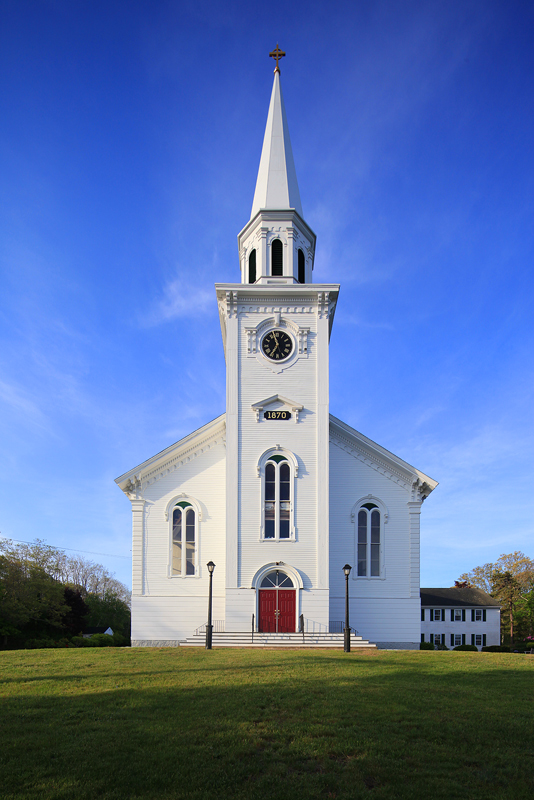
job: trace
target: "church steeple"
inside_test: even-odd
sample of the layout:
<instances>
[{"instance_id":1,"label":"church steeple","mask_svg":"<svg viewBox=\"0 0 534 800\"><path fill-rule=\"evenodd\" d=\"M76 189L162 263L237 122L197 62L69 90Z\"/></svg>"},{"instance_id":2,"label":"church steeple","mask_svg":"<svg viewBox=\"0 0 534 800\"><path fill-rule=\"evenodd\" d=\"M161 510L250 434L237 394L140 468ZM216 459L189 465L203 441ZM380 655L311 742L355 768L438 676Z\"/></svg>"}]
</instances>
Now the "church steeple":
<instances>
[{"instance_id":1,"label":"church steeple","mask_svg":"<svg viewBox=\"0 0 534 800\"><path fill-rule=\"evenodd\" d=\"M273 86L262 150L251 215L251 220L260 209L295 209L302 218L302 209L296 173L280 81L280 69L276 66Z\"/></svg>"},{"instance_id":2,"label":"church steeple","mask_svg":"<svg viewBox=\"0 0 534 800\"><path fill-rule=\"evenodd\" d=\"M241 282L247 284L311 284L316 237L304 220L280 82L279 58L285 55L277 46L270 56L276 58L275 74L250 220L238 237L238 241L241 269Z\"/></svg>"}]
</instances>

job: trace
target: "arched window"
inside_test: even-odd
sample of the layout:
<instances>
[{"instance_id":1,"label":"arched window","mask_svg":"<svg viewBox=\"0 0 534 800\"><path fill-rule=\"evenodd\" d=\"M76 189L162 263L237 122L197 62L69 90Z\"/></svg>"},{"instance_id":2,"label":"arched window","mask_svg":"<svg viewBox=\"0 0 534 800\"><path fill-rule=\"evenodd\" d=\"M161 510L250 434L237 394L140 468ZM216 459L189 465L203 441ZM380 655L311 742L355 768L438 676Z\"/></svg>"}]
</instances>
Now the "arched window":
<instances>
[{"instance_id":1,"label":"arched window","mask_svg":"<svg viewBox=\"0 0 534 800\"><path fill-rule=\"evenodd\" d=\"M196 574L196 542L197 538L196 529L196 511L188 501L179 501L174 507L172 513L172 564L171 575L176 576L190 576Z\"/></svg>"},{"instance_id":2,"label":"arched window","mask_svg":"<svg viewBox=\"0 0 534 800\"><path fill-rule=\"evenodd\" d=\"M298 282L302 284L306 283L305 276L305 259L304 252L299 247L298 252Z\"/></svg>"},{"instance_id":3,"label":"arched window","mask_svg":"<svg viewBox=\"0 0 534 800\"><path fill-rule=\"evenodd\" d=\"M292 498L291 483L291 467L287 457L280 455L272 455L265 464L264 483L263 518L263 538L273 540L291 539L291 504Z\"/></svg>"},{"instance_id":4,"label":"arched window","mask_svg":"<svg viewBox=\"0 0 534 800\"><path fill-rule=\"evenodd\" d=\"M380 577L381 569L381 513L379 508L375 503L367 502L362 504L357 513L357 577Z\"/></svg>"},{"instance_id":5,"label":"arched window","mask_svg":"<svg viewBox=\"0 0 534 800\"><path fill-rule=\"evenodd\" d=\"M271 276L283 276L283 245L281 240L277 238L272 241L271 248Z\"/></svg>"},{"instance_id":6,"label":"arched window","mask_svg":"<svg viewBox=\"0 0 534 800\"><path fill-rule=\"evenodd\" d=\"M253 249L249 256L248 267L248 282L251 284L256 282L256 249Z\"/></svg>"},{"instance_id":7,"label":"arched window","mask_svg":"<svg viewBox=\"0 0 534 800\"><path fill-rule=\"evenodd\" d=\"M289 576L278 570L268 573L262 580L259 588L265 588L269 589L278 588L294 588L293 582Z\"/></svg>"}]
</instances>

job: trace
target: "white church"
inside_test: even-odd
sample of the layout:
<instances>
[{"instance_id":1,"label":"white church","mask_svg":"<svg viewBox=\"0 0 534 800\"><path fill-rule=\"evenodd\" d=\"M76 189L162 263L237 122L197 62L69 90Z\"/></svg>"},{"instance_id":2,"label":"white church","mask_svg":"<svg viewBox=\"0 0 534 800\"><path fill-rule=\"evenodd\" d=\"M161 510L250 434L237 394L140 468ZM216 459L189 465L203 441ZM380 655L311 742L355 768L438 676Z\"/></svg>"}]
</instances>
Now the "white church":
<instances>
[{"instance_id":1,"label":"white church","mask_svg":"<svg viewBox=\"0 0 534 800\"><path fill-rule=\"evenodd\" d=\"M215 284L226 364L226 412L115 480L131 502L133 519L132 646L180 646L202 633L207 617L209 582L208 562L214 562L213 585L214 646L219 636L255 637L255 642L291 641L297 631L312 644L341 631L345 615L345 563L353 566L348 580L351 625L361 639L383 647L418 649L421 637L420 568L420 514L423 501L438 483L329 413L329 343L340 285L313 283L316 236L304 220L284 106L277 58L273 87L250 219L238 236L240 283Z\"/></svg>"}]
</instances>

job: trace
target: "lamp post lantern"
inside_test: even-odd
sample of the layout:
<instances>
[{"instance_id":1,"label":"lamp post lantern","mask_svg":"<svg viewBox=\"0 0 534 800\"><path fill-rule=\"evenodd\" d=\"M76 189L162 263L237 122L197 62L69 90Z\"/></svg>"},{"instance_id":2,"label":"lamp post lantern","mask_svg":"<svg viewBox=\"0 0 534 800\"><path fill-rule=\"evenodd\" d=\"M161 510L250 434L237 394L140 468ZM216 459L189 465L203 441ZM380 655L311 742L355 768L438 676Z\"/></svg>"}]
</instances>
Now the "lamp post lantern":
<instances>
[{"instance_id":1,"label":"lamp post lantern","mask_svg":"<svg viewBox=\"0 0 534 800\"><path fill-rule=\"evenodd\" d=\"M212 584L213 572L216 565L212 561L208 561L207 566L209 573L209 587L208 610L208 619L206 627L206 640L205 649L212 649L212 635L213 631L212 618Z\"/></svg>"},{"instance_id":2,"label":"lamp post lantern","mask_svg":"<svg viewBox=\"0 0 534 800\"><path fill-rule=\"evenodd\" d=\"M346 582L345 603L345 617L344 640L344 652L350 652L350 637L349 614L349 587L348 580L352 567L347 564L342 568L344 573Z\"/></svg>"}]
</instances>

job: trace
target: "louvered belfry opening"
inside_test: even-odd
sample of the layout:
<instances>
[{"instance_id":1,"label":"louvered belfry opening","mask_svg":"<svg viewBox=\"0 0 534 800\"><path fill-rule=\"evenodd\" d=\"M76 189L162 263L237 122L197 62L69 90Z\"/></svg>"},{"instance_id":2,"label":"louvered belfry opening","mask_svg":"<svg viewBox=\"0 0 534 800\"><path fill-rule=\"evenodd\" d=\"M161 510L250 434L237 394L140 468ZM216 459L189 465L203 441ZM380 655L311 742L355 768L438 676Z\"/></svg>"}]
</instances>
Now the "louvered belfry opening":
<instances>
[{"instance_id":1,"label":"louvered belfry opening","mask_svg":"<svg viewBox=\"0 0 534 800\"><path fill-rule=\"evenodd\" d=\"M302 284L306 283L305 276L305 259L304 252L299 247L298 252L298 282Z\"/></svg>"},{"instance_id":2,"label":"louvered belfry opening","mask_svg":"<svg viewBox=\"0 0 534 800\"><path fill-rule=\"evenodd\" d=\"M274 239L271 246L271 276L283 276L283 245L281 239Z\"/></svg>"},{"instance_id":3,"label":"louvered belfry opening","mask_svg":"<svg viewBox=\"0 0 534 800\"><path fill-rule=\"evenodd\" d=\"M249 270L248 281L251 284L256 282L256 249L253 249L251 253L250 253L248 265Z\"/></svg>"}]
</instances>

